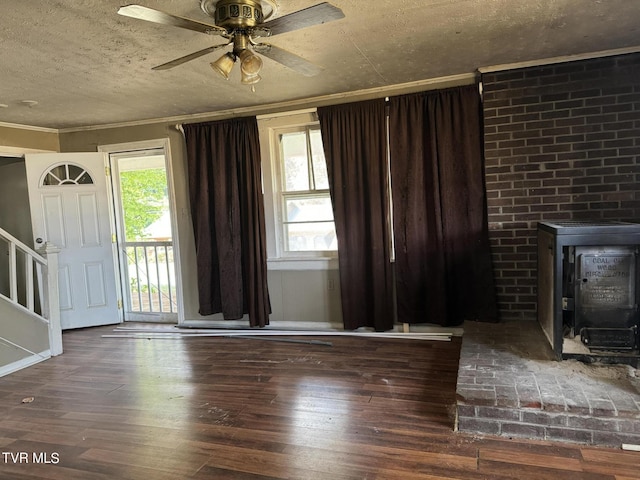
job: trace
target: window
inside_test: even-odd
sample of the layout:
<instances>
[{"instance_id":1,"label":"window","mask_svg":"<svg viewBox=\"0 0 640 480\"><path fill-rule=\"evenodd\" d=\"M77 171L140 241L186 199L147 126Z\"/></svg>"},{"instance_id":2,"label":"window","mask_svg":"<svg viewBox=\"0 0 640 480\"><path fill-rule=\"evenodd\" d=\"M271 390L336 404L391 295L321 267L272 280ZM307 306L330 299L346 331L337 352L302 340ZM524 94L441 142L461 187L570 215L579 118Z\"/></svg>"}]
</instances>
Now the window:
<instances>
[{"instance_id":1,"label":"window","mask_svg":"<svg viewBox=\"0 0 640 480\"><path fill-rule=\"evenodd\" d=\"M320 256L337 252L337 246L326 164L320 130L317 125L310 125L275 131L278 145L279 189L279 210L280 246L284 256Z\"/></svg>"},{"instance_id":2,"label":"window","mask_svg":"<svg viewBox=\"0 0 640 480\"><path fill-rule=\"evenodd\" d=\"M41 185L46 186L57 186L76 185L93 184L93 181L89 173L80 166L72 164L63 164L52 167L41 180Z\"/></svg>"}]
</instances>

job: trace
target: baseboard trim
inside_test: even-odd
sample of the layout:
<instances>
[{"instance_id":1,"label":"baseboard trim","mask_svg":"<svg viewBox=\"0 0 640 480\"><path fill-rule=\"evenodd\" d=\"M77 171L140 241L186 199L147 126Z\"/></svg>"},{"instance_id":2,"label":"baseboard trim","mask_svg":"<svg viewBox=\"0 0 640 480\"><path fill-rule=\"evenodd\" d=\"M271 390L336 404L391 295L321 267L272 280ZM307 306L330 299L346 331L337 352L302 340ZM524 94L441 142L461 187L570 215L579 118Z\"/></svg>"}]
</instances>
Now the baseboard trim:
<instances>
[{"instance_id":1,"label":"baseboard trim","mask_svg":"<svg viewBox=\"0 0 640 480\"><path fill-rule=\"evenodd\" d=\"M342 323L318 322L292 321L272 321L264 329L277 330L330 330L340 331L344 329ZM178 326L182 327L189 328L196 328L243 329L249 329L247 320L231 320L227 321L223 320L218 321L202 320L186 320Z\"/></svg>"},{"instance_id":2,"label":"baseboard trim","mask_svg":"<svg viewBox=\"0 0 640 480\"><path fill-rule=\"evenodd\" d=\"M50 350L46 350L35 355L31 355L25 358L0 367L0 377L2 377L36 364L48 359L51 358L51 354Z\"/></svg>"},{"instance_id":3,"label":"baseboard trim","mask_svg":"<svg viewBox=\"0 0 640 480\"><path fill-rule=\"evenodd\" d=\"M344 331L343 323L319 322L291 321L272 321L269 325L263 328L270 330L291 330L300 331L307 330L318 331L322 330L333 331ZM178 326L186 328L217 329L249 329L248 322L244 320L217 321L205 320L186 320ZM463 336L463 327L443 327L433 324L414 324L409 326L408 333L448 333L454 336ZM402 332L404 328L402 324L396 324L391 332ZM370 330L374 330L364 328L358 330Z\"/></svg>"}]
</instances>

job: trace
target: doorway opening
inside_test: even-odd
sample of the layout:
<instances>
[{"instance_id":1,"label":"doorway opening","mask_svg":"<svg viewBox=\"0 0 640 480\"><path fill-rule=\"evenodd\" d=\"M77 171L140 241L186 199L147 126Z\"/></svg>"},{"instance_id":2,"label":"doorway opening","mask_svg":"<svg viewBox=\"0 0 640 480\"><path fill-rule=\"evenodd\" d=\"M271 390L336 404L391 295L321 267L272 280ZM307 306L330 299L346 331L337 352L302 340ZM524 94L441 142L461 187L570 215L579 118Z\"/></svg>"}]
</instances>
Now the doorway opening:
<instances>
[{"instance_id":1,"label":"doorway opening","mask_svg":"<svg viewBox=\"0 0 640 480\"><path fill-rule=\"evenodd\" d=\"M176 323L179 317L180 289L177 272L177 246L174 241L174 230L175 220L169 163L166 145L109 152L111 176L121 290L122 292L124 321L135 321Z\"/></svg>"}]
</instances>

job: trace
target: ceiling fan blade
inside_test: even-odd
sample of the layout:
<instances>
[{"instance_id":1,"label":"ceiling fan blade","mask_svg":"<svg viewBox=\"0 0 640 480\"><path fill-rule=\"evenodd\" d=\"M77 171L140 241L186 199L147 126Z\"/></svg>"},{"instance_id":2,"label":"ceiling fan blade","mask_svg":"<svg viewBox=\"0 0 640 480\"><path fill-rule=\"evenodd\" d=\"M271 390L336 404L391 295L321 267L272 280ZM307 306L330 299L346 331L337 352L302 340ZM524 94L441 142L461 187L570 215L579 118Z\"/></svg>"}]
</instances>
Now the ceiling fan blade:
<instances>
[{"instance_id":1,"label":"ceiling fan blade","mask_svg":"<svg viewBox=\"0 0 640 480\"><path fill-rule=\"evenodd\" d=\"M291 69L305 76L311 77L320 73L324 69L308 61L303 58L275 46L265 43L253 45L256 52L278 62Z\"/></svg>"},{"instance_id":2,"label":"ceiling fan blade","mask_svg":"<svg viewBox=\"0 0 640 480\"><path fill-rule=\"evenodd\" d=\"M121 15L154 23L179 27L202 33L213 35L221 35L226 36L228 32L224 28L173 15L154 9L139 5L132 4L120 8L117 13Z\"/></svg>"},{"instance_id":3,"label":"ceiling fan blade","mask_svg":"<svg viewBox=\"0 0 640 480\"><path fill-rule=\"evenodd\" d=\"M326 2L324 2L284 16L262 24L261 26L266 27L271 31L271 36L280 34L340 19L345 16L342 10Z\"/></svg>"},{"instance_id":4,"label":"ceiling fan blade","mask_svg":"<svg viewBox=\"0 0 640 480\"><path fill-rule=\"evenodd\" d=\"M230 45L230 43L226 44L222 44L209 47L182 57L178 58L166 63L153 67L152 66L152 70L167 70L182 64L200 57L205 55L217 49Z\"/></svg>"}]
</instances>

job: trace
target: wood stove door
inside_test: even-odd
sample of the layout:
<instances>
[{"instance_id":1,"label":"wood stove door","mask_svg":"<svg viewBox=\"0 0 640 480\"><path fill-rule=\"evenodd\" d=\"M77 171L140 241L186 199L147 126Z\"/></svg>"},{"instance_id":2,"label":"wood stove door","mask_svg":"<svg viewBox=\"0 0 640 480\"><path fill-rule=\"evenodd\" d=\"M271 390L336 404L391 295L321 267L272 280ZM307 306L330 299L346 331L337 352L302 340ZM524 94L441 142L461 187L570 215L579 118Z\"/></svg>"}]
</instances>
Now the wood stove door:
<instances>
[{"instance_id":1,"label":"wood stove door","mask_svg":"<svg viewBox=\"0 0 640 480\"><path fill-rule=\"evenodd\" d=\"M637 284L637 255L635 246L611 246L607 247L576 247L575 332L581 336L584 344L591 348L618 350L628 350L637 348L638 309L636 288Z\"/></svg>"}]
</instances>

